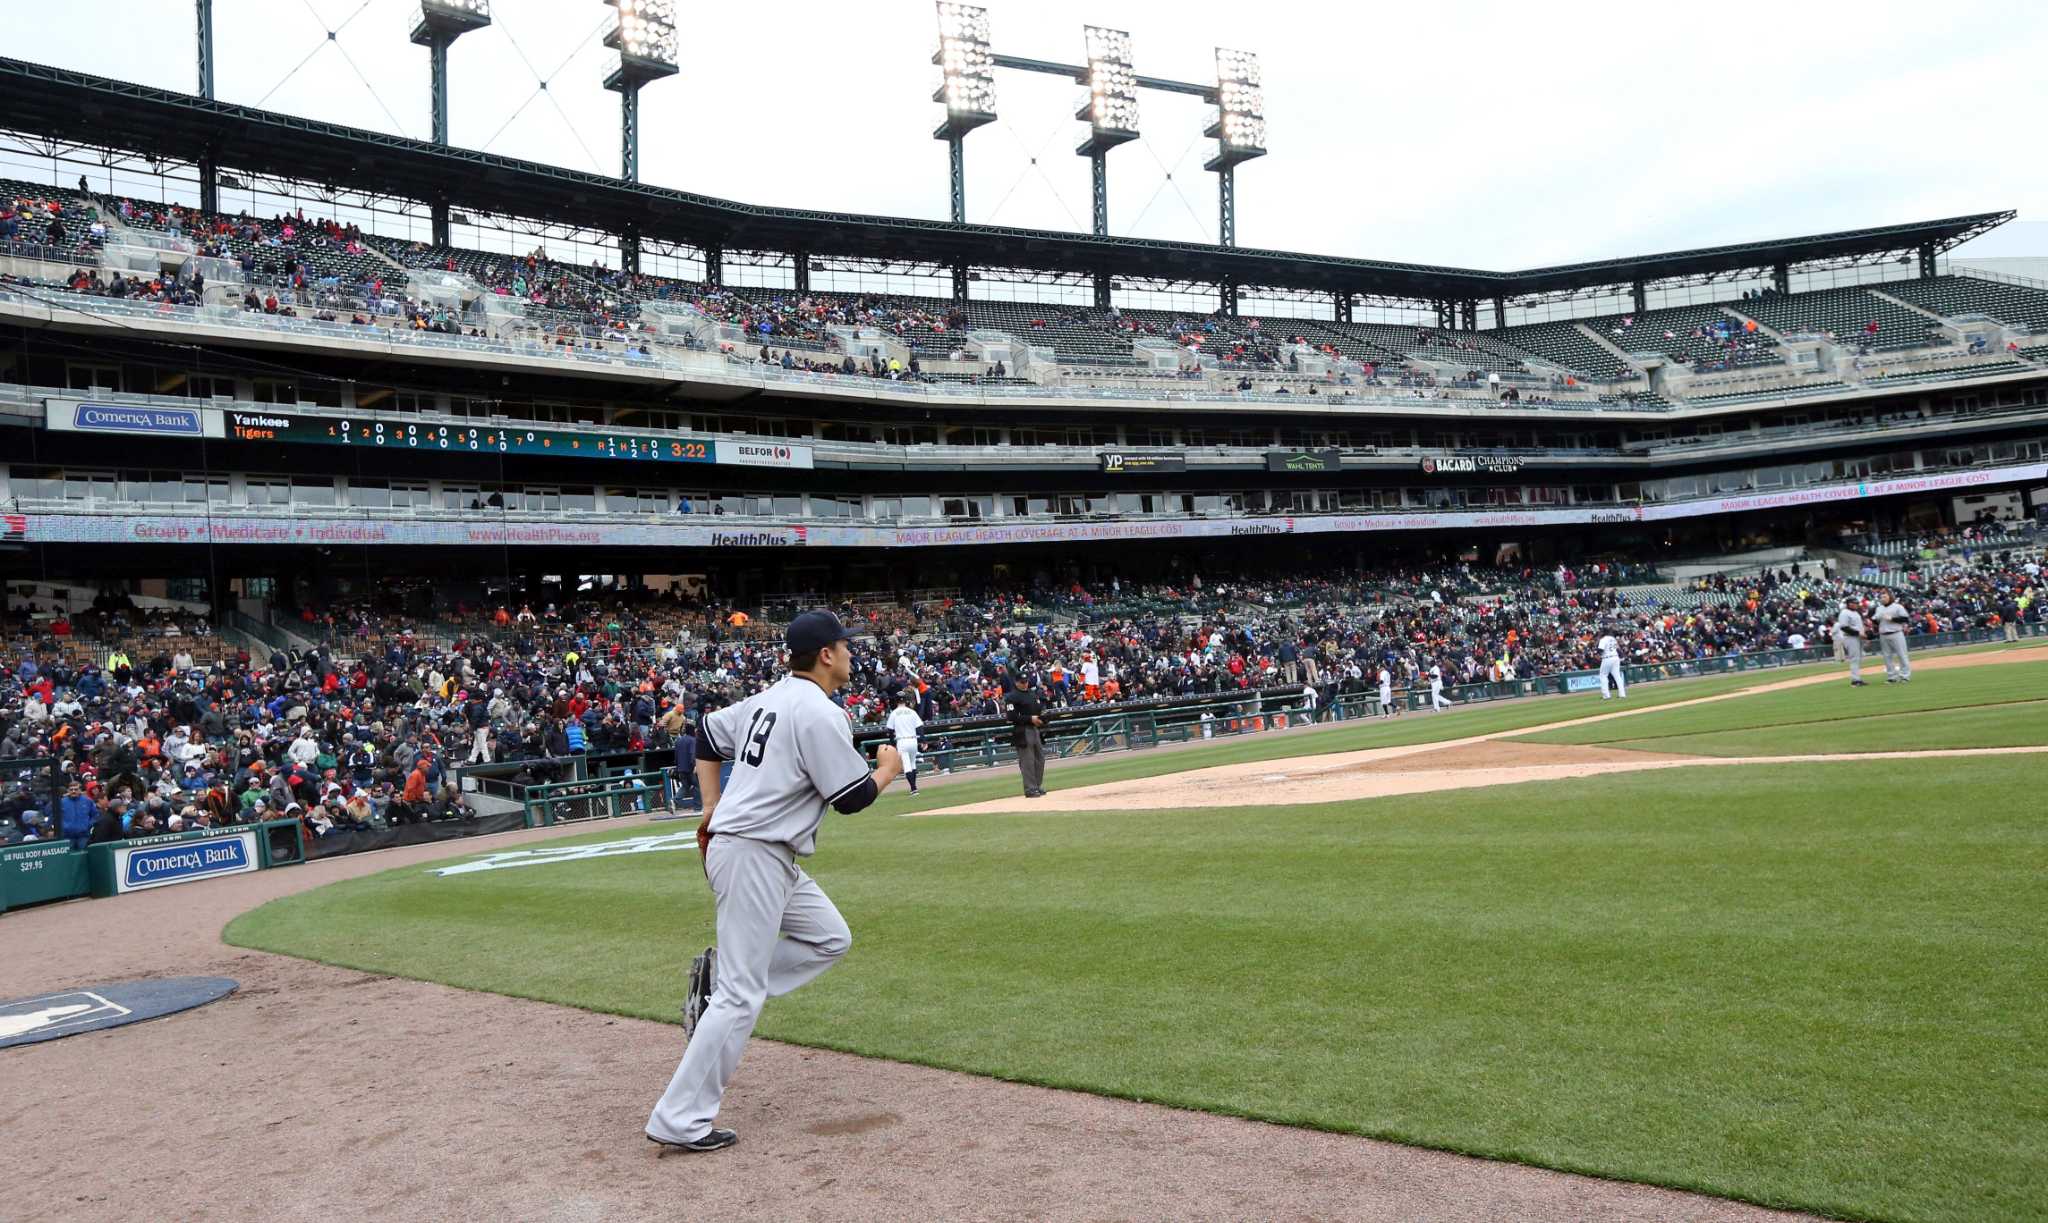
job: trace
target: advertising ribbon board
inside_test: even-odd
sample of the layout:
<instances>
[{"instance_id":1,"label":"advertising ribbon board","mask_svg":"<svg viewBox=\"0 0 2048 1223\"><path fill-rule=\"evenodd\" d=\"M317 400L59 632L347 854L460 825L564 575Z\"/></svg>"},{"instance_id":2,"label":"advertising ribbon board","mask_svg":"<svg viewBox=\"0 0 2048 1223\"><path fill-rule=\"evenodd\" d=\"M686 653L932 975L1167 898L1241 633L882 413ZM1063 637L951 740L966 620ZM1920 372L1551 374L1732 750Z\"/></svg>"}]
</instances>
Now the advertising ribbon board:
<instances>
[{"instance_id":1,"label":"advertising ribbon board","mask_svg":"<svg viewBox=\"0 0 2048 1223\"><path fill-rule=\"evenodd\" d=\"M1106 451L1098 453L1099 471L1105 474L1173 473L1185 472L1187 466L1185 455L1177 453Z\"/></svg>"},{"instance_id":2,"label":"advertising ribbon board","mask_svg":"<svg viewBox=\"0 0 2048 1223\"><path fill-rule=\"evenodd\" d=\"M1524 467L1524 459L1515 456L1484 455L1480 456L1447 456L1423 458L1420 462L1420 470L1426 474L1515 474Z\"/></svg>"},{"instance_id":3,"label":"advertising ribbon board","mask_svg":"<svg viewBox=\"0 0 2048 1223\"><path fill-rule=\"evenodd\" d=\"M1342 466L1341 453L1338 449L1321 449L1308 451L1268 451L1266 457L1267 472L1308 473L1323 473L1340 471Z\"/></svg>"},{"instance_id":4,"label":"advertising ribbon board","mask_svg":"<svg viewBox=\"0 0 2048 1223\"><path fill-rule=\"evenodd\" d=\"M810 469L814 466L812 449L807 446L775 443L739 442L722 440L716 443L716 461L722 465Z\"/></svg>"},{"instance_id":5,"label":"advertising ribbon board","mask_svg":"<svg viewBox=\"0 0 2048 1223\"><path fill-rule=\"evenodd\" d=\"M75 400L45 399L45 426L52 431L202 438L224 437L221 410L209 407L177 407L110 404Z\"/></svg>"}]
</instances>

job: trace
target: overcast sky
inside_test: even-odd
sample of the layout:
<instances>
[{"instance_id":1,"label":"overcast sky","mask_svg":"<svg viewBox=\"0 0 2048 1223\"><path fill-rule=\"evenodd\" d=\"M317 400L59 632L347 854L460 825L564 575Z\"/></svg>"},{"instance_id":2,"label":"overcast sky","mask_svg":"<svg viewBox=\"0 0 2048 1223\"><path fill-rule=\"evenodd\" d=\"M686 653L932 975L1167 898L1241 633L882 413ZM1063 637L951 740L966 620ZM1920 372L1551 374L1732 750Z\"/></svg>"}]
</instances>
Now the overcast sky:
<instances>
[{"instance_id":1,"label":"overcast sky","mask_svg":"<svg viewBox=\"0 0 2048 1223\"><path fill-rule=\"evenodd\" d=\"M2024 0L1933 9L1922 3L1731 5L1452 0L1414 4L994 0L988 7L998 51L1074 62L1084 22L1128 29L1139 74L1208 82L1217 43L1263 57L1270 155L1237 171L1239 245L1502 270L2013 208L2020 220L1967 248L1977 255L2048 255L2048 172L2038 128L2048 56L2048 4ZM947 214L945 145L933 139L936 25L930 1L681 3L680 73L642 94L642 179L753 203L932 217ZM226 100L423 138L429 134L427 52L405 40L417 0L216 0L217 93ZM614 12L597 0L494 0L495 24L452 49L452 142L612 175L619 167L617 97L599 86L612 55L598 41ZM999 72L998 121L968 138L969 221L1085 230L1089 191L1076 86L1056 78ZM0 0L7 55L192 91L192 0ZM1111 231L1178 240L1216 240L1215 179L1203 171L1205 107L1193 98L1144 93L1141 140L1111 155Z\"/></svg>"}]
</instances>

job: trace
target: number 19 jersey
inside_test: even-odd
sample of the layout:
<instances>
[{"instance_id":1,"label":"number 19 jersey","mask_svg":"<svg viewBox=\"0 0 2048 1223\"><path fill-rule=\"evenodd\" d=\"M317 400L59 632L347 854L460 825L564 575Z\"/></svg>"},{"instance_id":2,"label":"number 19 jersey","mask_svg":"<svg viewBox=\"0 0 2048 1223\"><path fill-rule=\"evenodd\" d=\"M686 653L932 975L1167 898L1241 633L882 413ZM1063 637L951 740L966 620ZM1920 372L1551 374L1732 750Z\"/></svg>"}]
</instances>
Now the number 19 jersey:
<instances>
[{"instance_id":1,"label":"number 19 jersey","mask_svg":"<svg viewBox=\"0 0 2048 1223\"><path fill-rule=\"evenodd\" d=\"M797 856L813 853L816 831L830 803L861 785L869 777L869 767L854 745L847 716L814 681L789 675L760 694L704 716L699 735L719 758L733 761L733 770L712 815L711 832L788 845Z\"/></svg>"}]
</instances>

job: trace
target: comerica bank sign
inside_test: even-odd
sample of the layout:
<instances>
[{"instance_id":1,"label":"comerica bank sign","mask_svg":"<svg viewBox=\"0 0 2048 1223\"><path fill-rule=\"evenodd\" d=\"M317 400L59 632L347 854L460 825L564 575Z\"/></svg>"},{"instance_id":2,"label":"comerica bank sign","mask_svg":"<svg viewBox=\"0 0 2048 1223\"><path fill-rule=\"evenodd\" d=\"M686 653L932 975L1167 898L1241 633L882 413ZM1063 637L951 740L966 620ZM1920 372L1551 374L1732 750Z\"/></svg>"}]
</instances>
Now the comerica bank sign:
<instances>
[{"instance_id":1,"label":"comerica bank sign","mask_svg":"<svg viewBox=\"0 0 2048 1223\"><path fill-rule=\"evenodd\" d=\"M51 399L45 401L45 425L51 430L66 432L219 438L223 433L218 409L195 407L191 408L99 403L87 401Z\"/></svg>"},{"instance_id":2,"label":"comerica bank sign","mask_svg":"<svg viewBox=\"0 0 2048 1223\"><path fill-rule=\"evenodd\" d=\"M249 831L222 837L152 846L115 850L115 867L118 892L129 892L209 877L253 871L259 868L255 832Z\"/></svg>"}]
</instances>

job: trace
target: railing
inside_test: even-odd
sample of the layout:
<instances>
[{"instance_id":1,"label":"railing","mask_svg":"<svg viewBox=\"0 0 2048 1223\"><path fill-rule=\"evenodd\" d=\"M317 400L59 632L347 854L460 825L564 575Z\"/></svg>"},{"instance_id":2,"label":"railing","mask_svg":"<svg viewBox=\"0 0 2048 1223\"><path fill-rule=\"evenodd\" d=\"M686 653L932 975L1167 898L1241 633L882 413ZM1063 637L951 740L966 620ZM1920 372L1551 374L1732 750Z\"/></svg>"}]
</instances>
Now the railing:
<instances>
[{"instance_id":1,"label":"railing","mask_svg":"<svg viewBox=\"0 0 2048 1223\"><path fill-rule=\"evenodd\" d=\"M736 376L720 351L680 351L649 336L637 337L662 351L640 351L611 340L581 338L573 345L405 329L384 318L370 325L246 311L234 306L191 306L90 296L61 290L0 287L0 304L53 317L64 313L114 321L155 321L182 329L205 326L272 332L282 337L342 341L357 349L380 345L395 353L404 349L440 351L452 356L506 357L583 366L606 366L620 372L719 385L833 387L838 393L880 399L941 400L966 404L1037 399L1095 401L1138 398L1150 402L1298 404L1302 396L1251 391L1177 390L1132 394L1128 388L936 384L755 366ZM1315 398L1349 407L1424 408L1456 407L1499 408L1499 402L1492 394L1443 391L1425 401L1387 387L1329 385L1330 393ZM1609 404L1587 401L1516 405L1550 410L1615 411L1670 411L1669 405Z\"/></svg>"},{"instance_id":2,"label":"railing","mask_svg":"<svg viewBox=\"0 0 2048 1223\"><path fill-rule=\"evenodd\" d=\"M2040 542L2048 527L2034 520L2005 523L1997 536L1966 537L1936 532L1911 532L1882 536L1867 536L1842 540L1834 545L1842 550L1869 556L1879 560L1922 559L1932 555L1965 549L1978 550L1995 550L2026 546ZM1879 548L1896 549L1888 552L1872 551Z\"/></svg>"},{"instance_id":3,"label":"railing","mask_svg":"<svg viewBox=\"0 0 2048 1223\"><path fill-rule=\"evenodd\" d=\"M1949 266L1945 274L2002 283L2044 291L2048 291L2048 281L1967 266L1960 268L1954 267L1954 260L1945 259ZM1873 287L1882 288L1884 281Z\"/></svg>"},{"instance_id":4,"label":"railing","mask_svg":"<svg viewBox=\"0 0 2048 1223\"><path fill-rule=\"evenodd\" d=\"M225 626L242 632L275 649L290 650L295 648L295 644L289 637L274 626L236 609L229 609L222 618Z\"/></svg>"},{"instance_id":5,"label":"railing","mask_svg":"<svg viewBox=\"0 0 2048 1223\"><path fill-rule=\"evenodd\" d=\"M1925 415L1909 408L1897 418L1866 421L1823 422L1807 425L1775 426L1697 437L1628 443L1621 448L1622 453L1648 455L1692 452L1855 433L1883 434L1925 427L1943 427L1965 420L1971 422L2008 417L2048 416L2048 404L2025 404L2006 407L1995 407L1964 413Z\"/></svg>"},{"instance_id":6,"label":"railing","mask_svg":"<svg viewBox=\"0 0 2048 1223\"><path fill-rule=\"evenodd\" d=\"M662 769L527 786L521 796L528 828L584 821L617 818L671 808L671 770Z\"/></svg>"},{"instance_id":7,"label":"railing","mask_svg":"<svg viewBox=\"0 0 2048 1223\"><path fill-rule=\"evenodd\" d=\"M718 385L830 387L841 396L968 404L1014 403L1026 400L1294 404L1311 397L1323 408L1439 411L1445 408L1500 409L1504 406L1489 390L1318 384L1326 392L1311 396L1272 392L1180 388L1173 379L1163 386L1113 387L928 383L783 369L773 366L734 366L716 351L681 350L642 335L640 350L610 339L581 338L573 345L550 343L546 337L517 339L461 335L249 312L233 306L189 306L96 297L59 290L0 288L0 304L50 317L72 313L90 318L161 322L184 330L197 325L266 331L285 337L342 341L357 349L380 345L395 354L402 349L438 351L458 357L503 357L589 367L604 366L620 373ZM1600 402L1598 385L1588 385L1583 398L1541 402L1527 399L1505 407L1518 411L1672 413L1684 405L1643 401Z\"/></svg>"},{"instance_id":8,"label":"railing","mask_svg":"<svg viewBox=\"0 0 2048 1223\"><path fill-rule=\"evenodd\" d=\"M1288 689L1219 697L1166 710L1134 708L1093 714L1051 711L1042 736L1048 757L1072 758L1179 743L1225 739L1301 726L1376 717L1382 712L1375 693L1355 691L1309 709L1299 686ZM938 774L1005 767L1017 761L1007 724L980 724L950 729L928 725L920 735L920 771ZM1797 650L1783 649L1623 666L1627 684L1774 669L1831 661L1832 646L1820 645ZM1599 690L1598 672L1589 670L1507 681L1447 686L1444 694L1453 706ZM1928 649L2005 640L2003 627L1911 637L1913 649ZM1396 703L1403 712L1429 709L1432 699L1426 688L1411 687L1396 692ZM869 744L889 741L887 730L856 730L857 743ZM2029 623L2016 626L2020 637L2048 635L2048 625Z\"/></svg>"}]
</instances>

